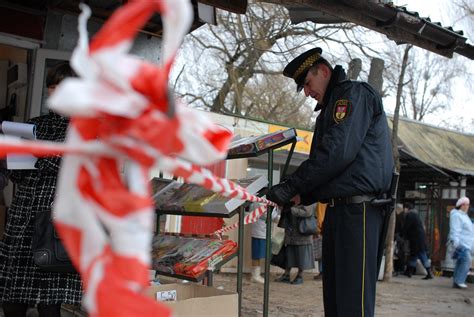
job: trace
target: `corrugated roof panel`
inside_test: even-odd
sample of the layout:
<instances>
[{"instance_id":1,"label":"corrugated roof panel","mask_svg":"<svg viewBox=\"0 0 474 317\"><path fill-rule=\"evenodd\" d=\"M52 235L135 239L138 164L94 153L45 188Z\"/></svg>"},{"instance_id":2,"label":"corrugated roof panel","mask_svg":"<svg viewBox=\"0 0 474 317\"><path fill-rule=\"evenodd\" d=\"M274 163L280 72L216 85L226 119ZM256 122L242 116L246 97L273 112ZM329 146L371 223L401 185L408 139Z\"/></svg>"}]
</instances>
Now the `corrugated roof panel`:
<instances>
[{"instance_id":1,"label":"corrugated roof panel","mask_svg":"<svg viewBox=\"0 0 474 317\"><path fill-rule=\"evenodd\" d=\"M463 36L464 32L460 30L458 31L454 31L454 30L451 26L445 27L444 28L440 22L435 22L431 21L431 18L427 17L421 17L419 13L416 11L411 11L406 8L407 7L401 6L394 6L398 9L406 13L426 21L426 22L434 24L440 27L462 36Z\"/></svg>"},{"instance_id":2,"label":"corrugated roof panel","mask_svg":"<svg viewBox=\"0 0 474 317\"><path fill-rule=\"evenodd\" d=\"M474 135L460 133L435 127L415 121L400 119L398 136L406 150L422 161L429 164L464 175L474 175ZM392 127L392 118L388 118L389 124Z\"/></svg>"},{"instance_id":3,"label":"corrugated roof panel","mask_svg":"<svg viewBox=\"0 0 474 317\"><path fill-rule=\"evenodd\" d=\"M422 48L450 58L456 53L474 60L474 46L467 43L462 31L456 31L451 27L444 27L438 22L433 23L429 17L422 18L418 12L408 10L404 7L391 4L384 4L366 0L349 0L329 1L309 0L303 1L299 0L259 0L263 2L275 3L285 6L289 11L293 22L297 23L305 21L312 21L318 23L328 23L343 22L352 22L386 35L394 41L402 43L410 43ZM300 6L305 6L307 11L302 13ZM323 11L328 15L321 15Z\"/></svg>"}]
</instances>

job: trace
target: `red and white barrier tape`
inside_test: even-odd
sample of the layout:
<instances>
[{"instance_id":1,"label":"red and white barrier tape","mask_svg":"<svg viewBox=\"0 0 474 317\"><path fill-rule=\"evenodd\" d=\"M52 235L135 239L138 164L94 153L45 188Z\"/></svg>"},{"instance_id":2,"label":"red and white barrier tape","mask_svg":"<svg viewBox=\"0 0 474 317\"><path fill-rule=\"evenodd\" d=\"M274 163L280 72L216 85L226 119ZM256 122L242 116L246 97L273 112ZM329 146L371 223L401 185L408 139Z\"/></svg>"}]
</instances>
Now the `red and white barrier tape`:
<instances>
[{"instance_id":1,"label":"red and white barrier tape","mask_svg":"<svg viewBox=\"0 0 474 317\"><path fill-rule=\"evenodd\" d=\"M213 123L201 113L195 112L168 94L168 76L177 50L193 19L192 8L189 0L135 0L116 10L88 46L86 24L90 11L86 5L79 19L79 43L72 55L71 64L79 77L64 79L49 100L51 110L72 118L65 143L13 141L7 138L0 138L0 155L4 156L8 153L31 153L37 156L63 155L54 206L55 224L72 260L84 282L84 305L90 316L171 316L170 309L143 294L147 288L152 234L153 207L148 182L148 171L153 166L227 196L265 204L273 204L266 200L249 194L242 188L227 180L219 178L195 164L208 165L224 158L232 135L229 131ZM161 12L164 28L162 68L127 54L134 36L155 11ZM245 223L256 221L267 209L263 204L246 217ZM126 183L121 173L123 160L130 161ZM224 229L217 234L233 229L235 225Z\"/></svg>"}]
</instances>

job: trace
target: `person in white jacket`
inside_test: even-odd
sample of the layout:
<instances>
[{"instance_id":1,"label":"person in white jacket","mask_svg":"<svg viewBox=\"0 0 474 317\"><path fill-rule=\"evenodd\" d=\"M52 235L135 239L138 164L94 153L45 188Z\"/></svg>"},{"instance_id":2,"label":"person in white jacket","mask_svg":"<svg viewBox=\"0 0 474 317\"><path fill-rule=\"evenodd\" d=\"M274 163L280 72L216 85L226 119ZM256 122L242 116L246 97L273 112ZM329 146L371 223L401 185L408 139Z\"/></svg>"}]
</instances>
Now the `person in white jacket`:
<instances>
[{"instance_id":1,"label":"person in white jacket","mask_svg":"<svg viewBox=\"0 0 474 317\"><path fill-rule=\"evenodd\" d=\"M471 252L474 236L474 232L472 223L468 215L468 213L470 202L468 197L462 197L457 201L456 206L457 207L450 212L450 227L449 240L453 245L455 249L452 258L456 260L456 262L453 277L453 287L463 289L468 288L465 283L471 264L472 259L471 256Z\"/></svg>"},{"instance_id":2,"label":"person in white jacket","mask_svg":"<svg viewBox=\"0 0 474 317\"><path fill-rule=\"evenodd\" d=\"M261 275L261 259L265 259L266 253L266 230L267 226L266 219L267 215L263 214L256 222L252 223L251 231L252 261L251 282L260 283L264 283L264 279ZM272 213L272 222L278 222L280 215L277 209L274 209ZM249 210L253 210L256 206L255 204L251 204Z\"/></svg>"}]
</instances>

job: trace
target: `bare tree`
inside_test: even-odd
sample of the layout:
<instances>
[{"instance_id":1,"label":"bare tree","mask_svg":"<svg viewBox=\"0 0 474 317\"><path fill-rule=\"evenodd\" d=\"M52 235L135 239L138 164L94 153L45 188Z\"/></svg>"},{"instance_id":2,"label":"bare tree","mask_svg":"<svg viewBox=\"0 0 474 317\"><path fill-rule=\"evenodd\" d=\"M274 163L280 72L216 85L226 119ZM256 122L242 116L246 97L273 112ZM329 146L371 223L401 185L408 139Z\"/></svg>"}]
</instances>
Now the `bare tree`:
<instances>
[{"instance_id":1,"label":"bare tree","mask_svg":"<svg viewBox=\"0 0 474 317\"><path fill-rule=\"evenodd\" d=\"M474 0L456 0L449 4L452 10L450 10L452 18L454 19L455 23L459 23L463 25L463 29L471 36L474 36L474 25L473 21L474 17Z\"/></svg>"},{"instance_id":2,"label":"bare tree","mask_svg":"<svg viewBox=\"0 0 474 317\"><path fill-rule=\"evenodd\" d=\"M219 10L217 26L205 26L189 35L182 53L193 65L185 65L187 74L180 77L181 83L176 83L176 90L193 106L216 112L238 115L251 115L274 114L280 112L270 111L286 99L285 109L295 113L301 109L301 101L294 100L294 92L289 93L285 87L294 86L289 79L280 80L283 65L302 51L302 45L307 48L311 45L324 45L329 42L336 42L345 47L348 41L332 36L342 30L349 32L355 26L346 24L340 25L317 25L313 23L291 24L287 10L283 7L270 4L249 4L246 15L238 15ZM269 84L255 85L263 75L268 76L273 88L268 90ZM275 116L282 119L294 116ZM282 94L289 94L289 96L276 96ZM278 101L270 104L269 100ZM304 123L297 126L308 124Z\"/></svg>"},{"instance_id":3,"label":"bare tree","mask_svg":"<svg viewBox=\"0 0 474 317\"><path fill-rule=\"evenodd\" d=\"M257 80L253 79L248 83L243 97L245 106L242 110L245 117L274 122L283 122L288 125L305 129L312 129L314 126L314 107L303 94L294 95L295 85L288 85L288 80L282 76L257 76ZM278 92L261 94L260 91L273 92ZM264 107L260 105L268 105Z\"/></svg>"},{"instance_id":4,"label":"bare tree","mask_svg":"<svg viewBox=\"0 0 474 317\"><path fill-rule=\"evenodd\" d=\"M405 75L409 60L409 52L413 46L411 45L406 45L404 51L400 68L400 72L398 78L396 98L396 103L394 113L392 128L392 149L395 165L395 170L400 174L400 160L398 146L398 137L399 115L402 94L405 83ZM393 211L389 221L389 226L387 231L386 246L386 264L384 274L384 281L390 281L393 273L393 248L396 219L396 215Z\"/></svg>"},{"instance_id":5,"label":"bare tree","mask_svg":"<svg viewBox=\"0 0 474 317\"><path fill-rule=\"evenodd\" d=\"M415 120L422 121L429 114L438 112L449 108L449 103L451 91L451 85L454 79L462 74L463 70L456 60L450 60L426 51L424 52L414 49L410 57L411 61L407 68L407 76L409 79L407 86L406 102L402 105L407 113Z\"/></svg>"},{"instance_id":6,"label":"bare tree","mask_svg":"<svg viewBox=\"0 0 474 317\"><path fill-rule=\"evenodd\" d=\"M452 98L452 85L455 79L467 74L459 60L455 59L448 59L419 49L415 47L411 50L410 54L406 55L398 46L390 45L388 49L385 53L385 59L388 65L385 75L385 79L386 85L383 94L385 96L399 96L399 114L405 117L420 121L424 121L427 115L435 114L443 110L449 109ZM402 66L406 67L404 83L400 87L399 78ZM403 60L407 57L406 64Z\"/></svg>"}]
</instances>

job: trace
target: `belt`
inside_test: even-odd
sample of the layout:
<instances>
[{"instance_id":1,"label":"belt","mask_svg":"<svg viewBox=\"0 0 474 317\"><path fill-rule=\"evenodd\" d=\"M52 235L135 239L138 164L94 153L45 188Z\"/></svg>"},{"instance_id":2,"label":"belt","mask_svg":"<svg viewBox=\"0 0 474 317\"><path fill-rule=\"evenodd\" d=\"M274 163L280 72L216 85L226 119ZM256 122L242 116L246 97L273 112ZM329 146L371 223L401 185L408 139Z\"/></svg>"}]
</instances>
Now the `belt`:
<instances>
[{"instance_id":1,"label":"belt","mask_svg":"<svg viewBox=\"0 0 474 317\"><path fill-rule=\"evenodd\" d=\"M359 204L365 202L369 202L377 198L373 195L357 195L359 196L354 196L339 198L334 198L328 199L328 203L329 207L333 207L337 205L338 205Z\"/></svg>"}]
</instances>

